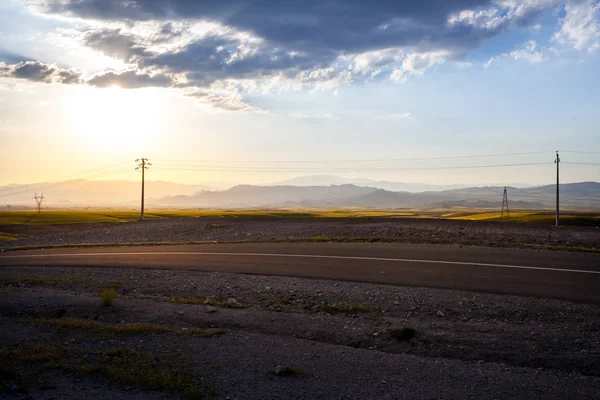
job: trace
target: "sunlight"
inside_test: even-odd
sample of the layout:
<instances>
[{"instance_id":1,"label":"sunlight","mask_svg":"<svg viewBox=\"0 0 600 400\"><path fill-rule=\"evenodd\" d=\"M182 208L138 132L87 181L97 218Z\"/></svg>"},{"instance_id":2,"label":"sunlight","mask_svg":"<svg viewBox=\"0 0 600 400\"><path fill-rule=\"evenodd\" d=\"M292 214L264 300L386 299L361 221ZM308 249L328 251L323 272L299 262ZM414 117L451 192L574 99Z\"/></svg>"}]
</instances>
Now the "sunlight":
<instances>
[{"instance_id":1,"label":"sunlight","mask_svg":"<svg viewBox=\"0 0 600 400\"><path fill-rule=\"evenodd\" d=\"M131 150L138 147L142 143L150 143L159 136L161 123L163 116L159 95L155 89L148 88L144 89L127 90L115 85L104 89L85 87L72 97L69 113L73 128L77 134L84 136L91 146L105 150Z\"/></svg>"}]
</instances>

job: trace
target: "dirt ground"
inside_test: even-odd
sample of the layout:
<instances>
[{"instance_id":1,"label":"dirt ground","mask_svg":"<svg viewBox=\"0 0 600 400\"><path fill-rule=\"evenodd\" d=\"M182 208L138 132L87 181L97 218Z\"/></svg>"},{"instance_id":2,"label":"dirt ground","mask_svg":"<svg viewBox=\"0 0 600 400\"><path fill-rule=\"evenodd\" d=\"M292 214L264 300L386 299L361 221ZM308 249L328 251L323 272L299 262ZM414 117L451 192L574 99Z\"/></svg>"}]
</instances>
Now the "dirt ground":
<instances>
[{"instance_id":1,"label":"dirt ground","mask_svg":"<svg viewBox=\"0 0 600 400\"><path fill-rule=\"evenodd\" d=\"M600 308L596 305L512 296L359 283L170 270L68 268L4 268L0 270L0 361L4 362L0 369L0 398L17 399L156 399L169 397L231 399L429 399L436 398L479 399L505 398L594 399L600 391ZM99 293L113 287L119 293L110 306L102 307ZM161 385L149 385L143 375L156 376ZM133 367L127 359L139 360Z\"/></svg>"},{"instance_id":2,"label":"dirt ground","mask_svg":"<svg viewBox=\"0 0 600 400\"><path fill-rule=\"evenodd\" d=\"M22 225L13 233L28 234L33 236L9 242L0 242L0 247L41 246L76 244L105 244L177 242L276 242L301 241L351 241L441 244L499 247L534 247L576 250L597 250L600 242L600 230L596 227L566 227L557 229L551 226L533 224L398 218L238 218L196 217L174 217L168 218L108 225L58 226L47 226L43 228Z\"/></svg>"}]
</instances>

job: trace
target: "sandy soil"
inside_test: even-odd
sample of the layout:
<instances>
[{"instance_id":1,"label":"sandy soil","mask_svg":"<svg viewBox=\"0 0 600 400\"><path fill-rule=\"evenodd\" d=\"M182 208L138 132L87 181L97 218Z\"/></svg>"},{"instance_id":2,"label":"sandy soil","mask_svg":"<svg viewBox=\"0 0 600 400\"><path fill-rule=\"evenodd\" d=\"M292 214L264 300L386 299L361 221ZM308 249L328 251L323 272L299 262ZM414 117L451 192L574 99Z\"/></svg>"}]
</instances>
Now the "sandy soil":
<instances>
[{"instance_id":1,"label":"sandy soil","mask_svg":"<svg viewBox=\"0 0 600 400\"><path fill-rule=\"evenodd\" d=\"M51 228L46 232L36 231L34 226L31 232L18 232L32 234L32 237L9 242L0 243L2 247L78 244L173 242L272 242L295 241L358 241L469 245L503 247L536 247L572 249L585 248L597 248L600 241L600 229L593 227L567 227L558 229L548 226L532 224L415 219L367 218L344 218L336 219L314 218L283 219L263 218L169 218L120 224L71 227L67 229Z\"/></svg>"},{"instance_id":2,"label":"sandy soil","mask_svg":"<svg viewBox=\"0 0 600 400\"><path fill-rule=\"evenodd\" d=\"M52 345L81 355L81 363L90 363L112 349L124 348L153 355L157 364L169 359L176 369L191 373L214 399L429 399L433 398L482 399L502 398L595 399L600 388L600 307L560 301L444 290L343 282L170 270L58 268L4 268L0 270L0 353L18 346ZM27 384L28 393L0 392L4 398L75 399L83 398L150 399L174 396L169 391L143 390L136 385L123 385L92 374L34 366L45 377L45 385ZM48 321L71 321L94 321L111 328L140 322L158 324L169 328L164 334L96 333L97 328L77 329L48 325ZM99 292L112 287L117 288L120 296L108 307L101 307ZM204 338L187 334L195 328L223 330L222 334ZM300 367L304 376L275 375L277 367ZM395 337L396 328L414 328L415 337ZM3 384L14 384L4 376Z\"/></svg>"}]
</instances>

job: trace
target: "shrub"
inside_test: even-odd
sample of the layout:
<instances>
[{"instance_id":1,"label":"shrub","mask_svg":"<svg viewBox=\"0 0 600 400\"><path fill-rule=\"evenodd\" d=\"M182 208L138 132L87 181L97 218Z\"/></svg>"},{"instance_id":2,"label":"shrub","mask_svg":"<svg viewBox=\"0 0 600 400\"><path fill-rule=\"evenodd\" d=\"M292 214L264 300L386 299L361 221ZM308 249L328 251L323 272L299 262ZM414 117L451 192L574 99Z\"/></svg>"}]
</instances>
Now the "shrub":
<instances>
[{"instance_id":1,"label":"shrub","mask_svg":"<svg viewBox=\"0 0 600 400\"><path fill-rule=\"evenodd\" d=\"M118 297L118 293L116 289L109 289L102 291L99 296L100 296L102 307L107 307L112 305L112 301L113 299Z\"/></svg>"}]
</instances>

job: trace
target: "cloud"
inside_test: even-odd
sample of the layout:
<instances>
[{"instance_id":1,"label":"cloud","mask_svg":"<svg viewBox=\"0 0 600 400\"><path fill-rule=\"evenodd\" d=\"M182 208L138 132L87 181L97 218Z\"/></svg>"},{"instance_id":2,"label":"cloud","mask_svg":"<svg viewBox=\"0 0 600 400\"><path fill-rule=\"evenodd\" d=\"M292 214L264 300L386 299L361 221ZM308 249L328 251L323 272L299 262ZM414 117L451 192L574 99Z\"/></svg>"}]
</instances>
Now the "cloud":
<instances>
[{"instance_id":1,"label":"cloud","mask_svg":"<svg viewBox=\"0 0 600 400\"><path fill-rule=\"evenodd\" d=\"M48 83L77 84L82 82L81 76L77 71L70 69L64 69L54 65L46 64L36 61L25 61L14 64L7 64L0 62L0 77L22 79L30 80L35 82Z\"/></svg>"},{"instance_id":2,"label":"cloud","mask_svg":"<svg viewBox=\"0 0 600 400\"><path fill-rule=\"evenodd\" d=\"M297 119L320 120L338 120L339 118L338 116L330 113L290 113L286 116Z\"/></svg>"},{"instance_id":3,"label":"cloud","mask_svg":"<svg viewBox=\"0 0 600 400\"><path fill-rule=\"evenodd\" d=\"M174 82L172 78L164 74L159 74L151 75L130 70L130 71L121 72L117 73L113 72L109 72L98 75L88 80L87 83L90 85L102 88L114 86L118 86L124 89L131 89L147 87L169 87L173 86Z\"/></svg>"},{"instance_id":4,"label":"cloud","mask_svg":"<svg viewBox=\"0 0 600 400\"><path fill-rule=\"evenodd\" d=\"M503 32L513 26L524 26L534 22L556 4L558 0L451 0L447 1L423 0L418 2L379 0L368 2L357 0L338 2L307 0L300 2L229 0L214 2L201 2L189 0L171 0L167 2L152 0L35 0L36 7L45 12L127 26L143 25L146 29L145 35L132 35L118 29L89 33L85 44L103 53L135 64L137 68L182 75L189 86L209 88L214 84L225 81L237 81L239 87L272 87L275 81L292 88L291 80L303 87L318 89L332 89L354 81L386 76L401 82L414 75L420 75L432 66L449 61L463 62L466 54L487 39ZM157 49L158 37L163 41L184 40L177 46ZM201 23L213 25L201 34L191 28ZM179 21L175 29L174 21Z\"/></svg>"},{"instance_id":5,"label":"cloud","mask_svg":"<svg viewBox=\"0 0 600 400\"><path fill-rule=\"evenodd\" d=\"M559 42L590 50L599 46L597 17L589 17L589 12L598 13L598 2L590 0L425 0L418 1L365 0L326 1L321 0L283 1L222 0L215 2L188 0L25 0L39 12L73 19L83 30L79 41L87 47L128 64L125 72L99 71L87 83L101 87L117 85L127 88L150 86L183 88L197 90L191 96L216 108L233 111L261 111L241 100L246 93L307 89L336 91L339 87L362 81L385 79L403 83L447 62L466 67L469 53L491 39L514 29L535 28L544 17L558 10L567 2L560 29L553 38ZM544 59L544 53L536 49L536 41L529 41L522 48L490 58L485 67L505 56L537 63Z\"/></svg>"},{"instance_id":6,"label":"cloud","mask_svg":"<svg viewBox=\"0 0 600 400\"><path fill-rule=\"evenodd\" d=\"M493 63L503 58L509 57L515 60L524 60L528 61L532 63L539 63L545 60L545 57L543 53L537 50L537 44L535 40L530 40L525 42L521 47L510 52L501 54L493 57L488 60L484 65L485 68L487 68Z\"/></svg>"},{"instance_id":7,"label":"cloud","mask_svg":"<svg viewBox=\"0 0 600 400\"><path fill-rule=\"evenodd\" d=\"M600 48L600 2L593 0L572 0L567 3L565 7L565 15L562 19L560 28L553 36L553 40L565 45L573 46L575 49L593 51Z\"/></svg>"},{"instance_id":8,"label":"cloud","mask_svg":"<svg viewBox=\"0 0 600 400\"><path fill-rule=\"evenodd\" d=\"M136 43L135 39L130 35L122 34L120 29L103 29L89 32L85 35L84 42L86 46L98 51L110 57L114 57L123 61L128 62L135 56L141 56L148 55L148 53L144 47Z\"/></svg>"},{"instance_id":9,"label":"cloud","mask_svg":"<svg viewBox=\"0 0 600 400\"><path fill-rule=\"evenodd\" d=\"M394 69L390 75L390 79L397 82L405 83L410 76L421 76L429 69L438 64L442 64L452 57L452 53L445 51L436 51L438 52L416 53L410 54L404 58L400 67Z\"/></svg>"},{"instance_id":10,"label":"cloud","mask_svg":"<svg viewBox=\"0 0 600 400\"><path fill-rule=\"evenodd\" d=\"M214 108L226 111L248 112L261 113L265 113L266 111L246 103L242 100L241 96L237 95L230 96L217 94L204 91L198 91L196 92L186 94L186 96L198 99L203 103L209 105Z\"/></svg>"}]
</instances>

